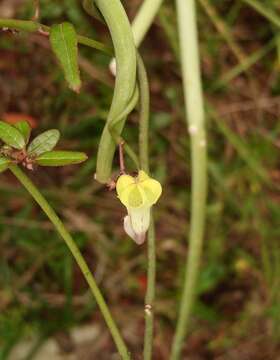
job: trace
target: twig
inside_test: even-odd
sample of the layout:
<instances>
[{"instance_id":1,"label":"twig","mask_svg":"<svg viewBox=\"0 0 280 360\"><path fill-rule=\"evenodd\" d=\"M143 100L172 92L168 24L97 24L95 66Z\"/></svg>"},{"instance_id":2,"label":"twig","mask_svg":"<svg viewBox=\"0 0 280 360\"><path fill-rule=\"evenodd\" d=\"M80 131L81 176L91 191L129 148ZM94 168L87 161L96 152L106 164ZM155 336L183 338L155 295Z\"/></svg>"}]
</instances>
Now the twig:
<instances>
[{"instance_id":1,"label":"twig","mask_svg":"<svg viewBox=\"0 0 280 360\"><path fill-rule=\"evenodd\" d=\"M33 32L41 34L48 35L50 31L50 27L30 20L5 19L0 19L0 28L5 28L12 29L20 31ZM108 55L112 56L112 51L102 43L89 38L84 36L78 35L77 39L79 43L101 51L108 54Z\"/></svg>"},{"instance_id":2,"label":"twig","mask_svg":"<svg viewBox=\"0 0 280 360\"><path fill-rule=\"evenodd\" d=\"M120 170L120 174L125 174L125 167L124 158L124 154L123 150L124 142L121 142L119 145L119 156Z\"/></svg>"},{"instance_id":3,"label":"twig","mask_svg":"<svg viewBox=\"0 0 280 360\"><path fill-rule=\"evenodd\" d=\"M38 20L40 17L40 0L34 0L34 10L35 8L34 14L32 18L33 21L38 21Z\"/></svg>"},{"instance_id":4,"label":"twig","mask_svg":"<svg viewBox=\"0 0 280 360\"><path fill-rule=\"evenodd\" d=\"M132 23L132 30L135 42L136 47L140 47L139 46L144 38L150 27L159 9L162 4L163 0L146 0L142 3L141 7L138 12Z\"/></svg>"}]
</instances>

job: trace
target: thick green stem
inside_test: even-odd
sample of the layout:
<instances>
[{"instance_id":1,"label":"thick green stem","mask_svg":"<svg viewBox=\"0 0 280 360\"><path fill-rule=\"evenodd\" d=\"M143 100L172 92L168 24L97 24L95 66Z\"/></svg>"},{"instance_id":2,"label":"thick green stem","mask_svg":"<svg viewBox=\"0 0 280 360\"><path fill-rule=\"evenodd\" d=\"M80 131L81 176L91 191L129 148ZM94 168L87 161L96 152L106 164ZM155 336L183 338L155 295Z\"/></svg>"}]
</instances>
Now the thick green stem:
<instances>
[{"instance_id":1,"label":"thick green stem","mask_svg":"<svg viewBox=\"0 0 280 360\"><path fill-rule=\"evenodd\" d=\"M124 110L132 97L135 88L136 76L136 50L130 25L128 19L120 1L116 0L105 1L103 0L95 0L95 4L102 15L110 31L114 47L117 66L117 70L114 94L107 122L102 134L98 150L97 161L96 178L99 182L104 183L109 182L111 175L112 163L116 145L109 128L111 122L121 114ZM120 136L125 123L125 118L116 125L115 130Z\"/></svg>"},{"instance_id":2,"label":"thick green stem","mask_svg":"<svg viewBox=\"0 0 280 360\"><path fill-rule=\"evenodd\" d=\"M47 201L36 187L21 169L16 165L11 165L10 170L30 194L38 204L52 223L67 245L81 270L95 298L114 340L120 355L122 359L128 360L130 357L129 353L117 327L114 321L107 305L90 270L83 257L80 251L69 232L67 230L62 222Z\"/></svg>"},{"instance_id":3,"label":"thick green stem","mask_svg":"<svg viewBox=\"0 0 280 360\"><path fill-rule=\"evenodd\" d=\"M141 43L149 29L161 5L163 1L164 0L145 0L141 6L132 24L132 30L136 47L138 47Z\"/></svg>"},{"instance_id":4,"label":"thick green stem","mask_svg":"<svg viewBox=\"0 0 280 360\"><path fill-rule=\"evenodd\" d=\"M34 21L23 20L11 19L0 19L0 28L7 28L16 30L20 31L33 32L44 32L44 34L48 34L51 28L47 26L36 22ZM82 44L101 51L106 53L109 55L113 54L112 53L111 49L110 49L101 43L99 42L84 36L78 35L77 37L78 43Z\"/></svg>"},{"instance_id":5,"label":"thick green stem","mask_svg":"<svg viewBox=\"0 0 280 360\"><path fill-rule=\"evenodd\" d=\"M177 6L178 21L182 68L184 84L184 91L187 114L187 124L191 138L192 183L191 216L191 220L189 240L189 249L186 264L185 277L182 297L176 330L172 348L171 359L173 360L181 358L180 356L184 339L189 325L189 320L196 293L196 285L202 249L205 219L205 213L207 189L207 173L206 169L207 159L206 149L205 120L199 60L198 39L196 21L195 0L176 0Z\"/></svg>"}]
</instances>

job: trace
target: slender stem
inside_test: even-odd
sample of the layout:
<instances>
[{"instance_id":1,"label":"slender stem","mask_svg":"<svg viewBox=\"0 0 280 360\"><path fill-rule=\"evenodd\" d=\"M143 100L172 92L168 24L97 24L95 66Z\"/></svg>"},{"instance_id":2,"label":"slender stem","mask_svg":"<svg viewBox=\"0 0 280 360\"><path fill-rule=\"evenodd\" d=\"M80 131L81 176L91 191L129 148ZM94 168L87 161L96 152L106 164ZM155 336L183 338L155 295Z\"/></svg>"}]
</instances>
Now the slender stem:
<instances>
[{"instance_id":1,"label":"slender stem","mask_svg":"<svg viewBox=\"0 0 280 360\"><path fill-rule=\"evenodd\" d=\"M155 292L156 270L156 260L155 237L154 221L152 213L151 215L151 224L148 233L148 246L147 253L148 251L147 288L145 302L145 326L144 347L143 356L144 360L148 360L152 359L154 324L154 308ZM139 133L139 145L140 163L141 167L145 172L149 173L149 128L150 106L150 99L148 78L144 64L141 57L138 54L138 78L140 93L140 110Z\"/></svg>"},{"instance_id":2,"label":"slender stem","mask_svg":"<svg viewBox=\"0 0 280 360\"><path fill-rule=\"evenodd\" d=\"M117 71L115 85L114 94L111 106L106 125L103 131L99 145L97 157L96 179L102 183L107 183L110 179L113 159L115 151L116 145L109 128L111 122L123 112L132 97L135 88L136 78L136 51L129 21L120 0L113 0L107 1L99 0L95 0L94 3L102 15L109 29L112 39L114 47L117 66ZM120 120L114 130L120 135L124 126L126 118L121 121Z\"/></svg>"},{"instance_id":3,"label":"slender stem","mask_svg":"<svg viewBox=\"0 0 280 360\"><path fill-rule=\"evenodd\" d=\"M184 284L177 325L172 347L171 358L173 360L181 358L180 356L184 339L189 325L189 321L193 304L195 299L196 285L201 256L204 230L207 187L207 174L206 167L207 163L205 125L204 124L205 120L201 80L199 59L198 40L196 20L195 0L176 0L177 8L179 35L181 51L181 58L184 86L184 91L187 116L187 124L191 138L192 181L191 208L191 220L189 240L189 249L186 263Z\"/></svg>"},{"instance_id":4,"label":"slender stem","mask_svg":"<svg viewBox=\"0 0 280 360\"><path fill-rule=\"evenodd\" d=\"M142 169L148 173L149 171L149 127L150 105L150 99L149 84L145 66L141 57L138 54L138 78L140 94L140 104L139 125L139 150L140 164Z\"/></svg>"},{"instance_id":5,"label":"slender stem","mask_svg":"<svg viewBox=\"0 0 280 360\"><path fill-rule=\"evenodd\" d=\"M148 233L148 267L147 276L148 278L146 295L145 300L145 326L144 345L144 349L143 356L144 360L148 360L152 359L153 340L154 328L154 306L155 292L156 270L156 259L155 236L155 232L153 215L151 213L151 222Z\"/></svg>"},{"instance_id":6,"label":"slender stem","mask_svg":"<svg viewBox=\"0 0 280 360\"><path fill-rule=\"evenodd\" d=\"M141 43L149 29L161 5L163 1L164 0L145 0L142 5L133 21L132 26L132 30L135 42L136 47L138 47Z\"/></svg>"},{"instance_id":7,"label":"slender stem","mask_svg":"<svg viewBox=\"0 0 280 360\"><path fill-rule=\"evenodd\" d=\"M43 31L46 34L48 34L51 28L47 26L36 22L34 21L27 20L7 19L0 19L0 28L5 28L14 29L19 31L34 32L39 32L39 33ZM108 54L108 55L112 55L112 50L107 47L100 42L94 40L84 36L78 35L77 38L78 42L83 45L99 50Z\"/></svg>"},{"instance_id":8,"label":"slender stem","mask_svg":"<svg viewBox=\"0 0 280 360\"><path fill-rule=\"evenodd\" d=\"M147 278L148 276L147 288L145 300L145 325L144 348L143 356L144 360L148 360L152 359L153 336L154 330L154 305L155 293L156 271L156 258L155 235L154 222L153 215L151 215L151 224L148 233L148 263ZM148 138L149 130L150 96L148 80L144 64L140 56L138 56L138 76L140 91L140 100L141 104L140 111L139 142L139 155L141 168L149 174L149 136ZM132 24L132 30L136 47L139 47L154 19L163 1L164 0L145 0L135 18Z\"/></svg>"},{"instance_id":9,"label":"slender stem","mask_svg":"<svg viewBox=\"0 0 280 360\"><path fill-rule=\"evenodd\" d=\"M35 22L36 21L40 18L40 1L38 0L34 0L34 14L32 18Z\"/></svg>"},{"instance_id":10,"label":"slender stem","mask_svg":"<svg viewBox=\"0 0 280 360\"><path fill-rule=\"evenodd\" d=\"M108 127L110 133L116 145L124 144L123 145L123 147L128 156L129 156L136 167L138 169L140 169L140 165L139 162L138 157L134 151L133 150L122 137L118 132L117 127L118 124L123 121L124 117L125 119L135 107L138 101L139 97L139 91L138 86L136 86L133 95L131 99L123 111L115 118L111 121Z\"/></svg>"},{"instance_id":11,"label":"slender stem","mask_svg":"<svg viewBox=\"0 0 280 360\"><path fill-rule=\"evenodd\" d=\"M60 219L44 197L23 171L16 165L10 165L10 170L38 204L52 223L55 228L64 240L76 261L85 278L100 309L115 342L117 348L122 359L129 360L130 356L125 344L115 323L108 307L94 278L79 249L71 236Z\"/></svg>"}]
</instances>

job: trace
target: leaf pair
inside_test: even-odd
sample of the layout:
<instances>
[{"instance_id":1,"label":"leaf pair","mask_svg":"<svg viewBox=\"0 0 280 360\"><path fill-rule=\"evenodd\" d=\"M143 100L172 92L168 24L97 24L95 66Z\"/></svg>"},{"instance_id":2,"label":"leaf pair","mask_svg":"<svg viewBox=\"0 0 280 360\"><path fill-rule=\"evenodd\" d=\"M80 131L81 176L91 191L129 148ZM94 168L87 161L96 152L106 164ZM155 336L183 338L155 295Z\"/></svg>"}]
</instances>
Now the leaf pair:
<instances>
[{"instance_id":1,"label":"leaf pair","mask_svg":"<svg viewBox=\"0 0 280 360\"><path fill-rule=\"evenodd\" d=\"M0 139L7 145L13 148L18 150L22 150L26 147L28 143L30 138L31 130L30 126L27 121L22 121L18 122L13 126L3 121L0 121ZM28 145L27 150L28 155L33 157L38 156L45 152L52 150L56 145L60 137L59 131L55 129L51 129L42 133L38 136Z\"/></svg>"},{"instance_id":2,"label":"leaf pair","mask_svg":"<svg viewBox=\"0 0 280 360\"><path fill-rule=\"evenodd\" d=\"M31 129L27 121L20 121L13 126L2 121L0 121L0 139L6 144L1 150L2 155L0 157L0 172L5 170L13 161L20 162L27 167L32 168L32 164L37 164L43 166L61 166L80 163L86 160L87 158L86 154L80 152L66 151L52 151L59 141L60 135L59 131L55 129L47 130L33 139L29 145L28 144L30 137Z\"/></svg>"}]
</instances>

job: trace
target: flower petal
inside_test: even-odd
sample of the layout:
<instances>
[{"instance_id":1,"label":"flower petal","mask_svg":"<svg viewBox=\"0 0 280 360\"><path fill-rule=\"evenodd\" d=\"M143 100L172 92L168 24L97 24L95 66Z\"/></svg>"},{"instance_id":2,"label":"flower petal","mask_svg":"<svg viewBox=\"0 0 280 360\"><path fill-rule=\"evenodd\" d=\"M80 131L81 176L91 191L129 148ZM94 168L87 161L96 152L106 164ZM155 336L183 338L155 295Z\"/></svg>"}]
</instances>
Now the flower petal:
<instances>
[{"instance_id":1,"label":"flower petal","mask_svg":"<svg viewBox=\"0 0 280 360\"><path fill-rule=\"evenodd\" d=\"M137 178L137 182L142 182L151 178L142 170L139 170L139 172Z\"/></svg>"},{"instance_id":2,"label":"flower petal","mask_svg":"<svg viewBox=\"0 0 280 360\"><path fill-rule=\"evenodd\" d=\"M142 245L144 243L145 239L145 234L137 235L134 231L132 227L131 220L130 216L128 214L124 219L124 229L128 236L132 238L138 245Z\"/></svg>"},{"instance_id":3,"label":"flower petal","mask_svg":"<svg viewBox=\"0 0 280 360\"><path fill-rule=\"evenodd\" d=\"M118 179L116 185L116 189L118 196L121 196L121 193L130 186L130 185L135 184L135 180L132 176L126 175L121 175Z\"/></svg>"},{"instance_id":4,"label":"flower petal","mask_svg":"<svg viewBox=\"0 0 280 360\"><path fill-rule=\"evenodd\" d=\"M162 191L162 189L161 184L157 181L153 179L150 178L144 181L140 184L139 185L144 192L147 200L150 205L152 205L156 203L161 195Z\"/></svg>"},{"instance_id":5,"label":"flower petal","mask_svg":"<svg viewBox=\"0 0 280 360\"><path fill-rule=\"evenodd\" d=\"M127 188L123 190L119 196L118 196L123 205L125 205L127 209L132 208L137 208L141 207L145 204L146 200L146 196L143 190L139 188L136 184L132 184L134 185L131 185Z\"/></svg>"},{"instance_id":6,"label":"flower petal","mask_svg":"<svg viewBox=\"0 0 280 360\"><path fill-rule=\"evenodd\" d=\"M129 216L130 216L132 228L136 235L141 238L144 236L148 229L150 224L150 207L143 206L139 208L129 208L128 211Z\"/></svg>"},{"instance_id":7,"label":"flower petal","mask_svg":"<svg viewBox=\"0 0 280 360\"><path fill-rule=\"evenodd\" d=\"M136 185L134 186L133 186L132 190L130 190L128 197L128 207L131 208L137 208L142 206L143 204L144 206L145 199L145 195L140 191L138 186Z\"/></svg>"}]
</instances>

